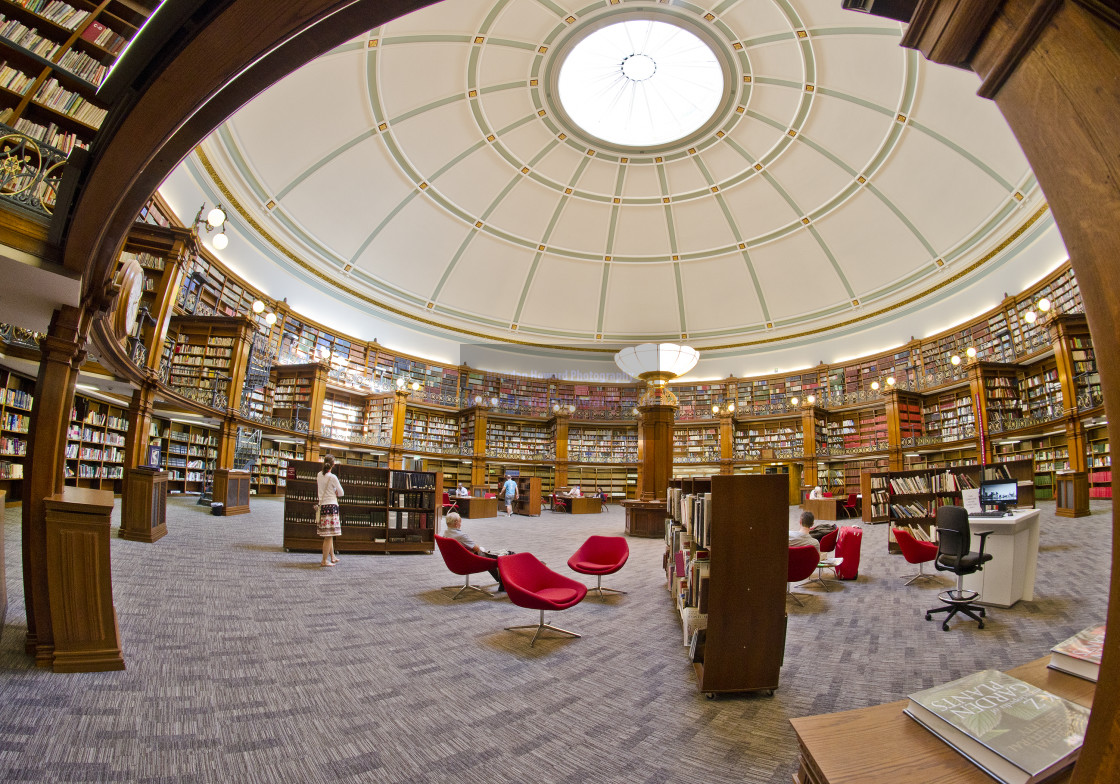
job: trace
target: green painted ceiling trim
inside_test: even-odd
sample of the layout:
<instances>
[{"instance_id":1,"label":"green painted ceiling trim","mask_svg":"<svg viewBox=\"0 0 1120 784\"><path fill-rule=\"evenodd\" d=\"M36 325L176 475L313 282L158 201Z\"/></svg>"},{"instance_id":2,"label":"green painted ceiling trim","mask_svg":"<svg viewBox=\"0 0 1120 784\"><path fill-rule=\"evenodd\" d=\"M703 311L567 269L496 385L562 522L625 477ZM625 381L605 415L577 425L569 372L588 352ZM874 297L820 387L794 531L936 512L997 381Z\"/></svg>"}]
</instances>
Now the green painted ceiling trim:
<instances>
[{"instance_id":1,"label":"green painted ceiling trim","mask_svg":"<svg viewBox=\"0 0 1120 784\"><path fill-rule=\"evenodd\" d=\"M799 142L808 146L846 172L854 178L859 176L859 172L853 168L829 150L820 145L807 136L800 134L797 139Z\"/></svg>"},{"instance_id":2,"label":"green painted ceiling trim","mask_svg":"<svg viewBox=\"0 0 1120 784\"><path fill-rule=\"evenodd\" d=\"M467 86L468 90L478 88L478 72L477 74L478 65L481 54L481 47L476 46L472 46L469 51L467 69Z\"/></svg>"},{"instance_id":3,"label":"green painted ceiling trim","mask_svg":"<svg viewBox=\"0 0 1120 784\"><path fill-rule=\"evenodd\" d=\"M779 33L752 39L743 39L741 42L744 47L753 47L791 40L796 40L796 35L791 31L789 32Z\"/></svg>"},{"instance_id":4,"label":"green painted ceiling trim","mask_svg":"<svg viewBox=\"0 0 1120 784\"><path fill-rule=\"evenodd\" d=\"M604 250L604 255L608 256L612 256L616 239L618 218L620 213L620 205L612 203L608 227L607 237Z\"/></svg>"},{"instance_id":5,"label":"green painted ceiling trim","mask_svg":"<svg viewBox=\"0 0 1120 784\"><path fill-rule=\"evenodd\" d=\"M736 141L726 136L723 142L734 150L753 167L754 164L758 162L751 154ZM746 174L751 175L749 174L755 171L752 167ZM735 176L740 180L742 174Z\"/></svg>"},{"instance_id":6,"label":"green painted ceiling trim","mask_svg":"<svg viewBox=\"0 0 1120 784\"><path fill-rule=\"evenodd\" d=\"M509 4L511 0L500 0L494 2L491 8L486 15L478 31L480 35L486 35L494 24L501 13Z\"/></svg>"},{"instance_id":7,"label":"green painted ceiling trim","mask_svg":"<svg viewBox=\"0 0 1120 784\"><path fill-rule=\"evenodd\" d=\"M981 160L949 139L926 126L911 120L910 126L924 133L955 152L978 168L1003 187L1009 192L1014 190L1014 186Z\"/></svg>"},{"instance_id":8,"label":"green painted ceiling trim","mask_svg":"<svg viewBox=\"0 0 1120 784\"><path fill-rule=\"evenodd\" d=\"M875 155L868 162L863 173L868 179L872 178L888 159L900 140L904 129L904 125L895 121L891 126L886 136Z\"/></svg>"},{"instance_id":9,"label":"green painted ceiling trim","mask_svg":"<svg viewBox=\"0 0 1120 784\"><path fill-rule=\"evenodd\" d=\"M475 314L442 305L437 305L433 308L433 312L455 317L468 322L479 323L484 324L503 331L508 330L509 324L497 321L481 314Z\"/></svg>"},{"instance_id":10,"label":"green painted ceiling trim","mask_svg":"<svg viewBox=\"0 0 1120 784\"><path fill-rule=\"evenodd\" d=\"M807 320L812 320L850 311L852 309L850 305L844 304L826 308L819 309L810 313L806 313L786 319L775 320L773 323L775 328L798 325Z\"/></svg>"},{"instance_id":11,"label":"green painted ceiling trim","mask_svg":"<svg viewBox=\"0 0 1120 784\"><path fill-rule=\"evenodd\" d=\"M472 36L444 34L422 34L387 37L382 38L378 47L422 43L441 43L472 44L473 40Z\"/></svg>"},{"instance_id":12,"label":"green painted ceiling trim","mask_svg":"<svg viewBox=\"0 0 1120 784\"><path fill-rule=\"evenodd\" d=\"M723 14L726 11L738 4L742 0L725 0L712 8L712 13L718 16Z\"/></svg>"},{"instance_id":13,"label":"green painted ceiling trim","mask_svg":"<svg viewBox=\"0 0 1120 784\"><path fill-rule=\"evenodd\" d=\"M374 277L359 267L354 267L350 274L352 277L359 278L368 286L383 293L396 298L401 299L417 306L424 307L426 302L412 294L395 288Z\"/></svg>"},{"instance_id":14,"label":"green painted ceiling trim","mask_svg":"<svg viewBox=\"0 0 1120 784\"><path fill-rule=\"evenodd\" d=\"M871 35L891 37L901 39L902 33L901 28L856 27L851 27L812 28L809 31L811 37L819 37L839 35L862 36Z\"/></svg>"},{"instance_id":15,"label":"green painted ceiling trim","mask_svg":"<svg viewBox=\"0 0 1120 784\"><path fill-rule=\"evenodd\" d=\"M756 76L752 78L752 83L763 84L774 86L784 87L802 91L804 86L803 82L797 82L789 80L763 76Z\"/></svg>"},{"instance_id":16,"label":"green painted ceiling trim","mask_svg":"<svg viewBox=\"0 0 1120 784\"><path fill-rule=\"evenodd\" d=\"M868 191L876 196L911 232L933 258L937 257L938 253L924 236L902 211L877 188L870 180L865 186Z\"/></svg>"},{"instance_id":17,"label":"green painted ceiling trim","mask_svg":"<svg viewBox=\"0 0 1120 784\"><path fill-rule=\"evenodd\" d=\"M713 27L721 32L725 40L732 41L736 40L735 33L722 19L717 18L711 22L712 27Z\"/></svg>"},{"instance_id":18,"label":"green painted ceiling trim","mask_svg":"<svg viewBox=\"0 0 1120 784\"><path fill-rule=\"evenodd\" d=\"M466 95L462 94L455 94L431 102L427 104L408 111L389 120L390 125L401 123L412 118L436 109L455 103L467 100Z\"/></svg>"},{"instance_id":19,"label":"green painted ceiling trim","mask_svg":"<svg viewBox=\"0 0 1120 784\"><path fill-rule=\"evenodd\" d=\"M492 147L498 155L502 158L515 170L519 172L523 164L505 145L491 144Z\"/></svg>"},{"instance_id":20,"label":"green painted ceiling trim","mask_svg":"<svg viewBox=\"0 0 1120 784\"><path fill-rule=\"evenodd\" d=\"M603 204L612 204L612 198L603 194L591 193L573 188L573 192L571 196L580 198L585 200ZM555 186L554 182L545 179L539 175L534 176L531 172L530 176L537 181L550 186ZM659 200L653 200L653 203L659 203Z\"/></svg>"},{"instance_id":21,"label":"green painted ceiling trim","mask_svg":"<svg viewBox=\"0 0 1120 784\"><path fill-rule=\"evenodd\" d=\"M813 222L818 221L842 203L853 196L861 187L860 183L853 181L835 195L832 199L811 212L807 215Z\"/></svg>"},{"instance_id":22,"label":"green painted ceiling trim","mask_svg":"<svg viewBox=\"0 0 1120 784\"><path fill-rule=\"evenodd\" d=\"M224 123L217 132L225 147L228 155L233 159L235 167L242 175L246 183L261 203L265 204L272 197L259 181L256 175L246 163L243 156L239 145L231 130L230 123Z\"/></svg>"},{"instance_id":23,"label":"green painted ceiling trim","mask_svg":"<svg viewBox=\"0 0 1120 784\"><path fill-rule=\"evenodd\" d=\"M567 15L566 11L550 0L536 0L536 2L558 16L563 18Z\"/></svg>"},{"instance_id":24,"label":"green painted ceiling trim","mask_svg":"<svg viewBox=\"0 0 1120 784\"><path fill-rule=\"evenodd\" d=\"M502 39L487 37L483 46L499 46L514 49L533 52L537 51L538 47L536 43L506 39Z\"/></svg>"},{"instance_id":25,"label":"green painted ceiling trim","mask_svg":"<svg viewBox=\"0 0 1120 784\"><path fill-rule=\"evenodd\" d=\"M769 233L752 239L747 241L748 247L757 247L792 234L805 226L799 220L794 222Z\"/></svg>"},{"instance_id":26,"label":"green painted ceiling trim","mask_svg":"<svg viewBox=\"0 0 1120 784\"><path fill-rule=\"evenodd\" d=\"M815 226L811 222L807 227L809 232L817 242L821 250L828 259L837 276L843 285L850 301L855 298L854 291L843 270L832 253L830 248L820 235Z\"/></svg>"},{"instance_id":27,"label":"green painted ceiling trim","mask_svg":"<svg viewBox=\"0 0 1120 784\"><path fill-rule=\"evenodd\" d=\"M691 156L695 166L700 172L705 181L707 182L709 187L706 192L710 194L711 192L709 188L715 185L714 178L701 159L699 155Z\"/></svg>"},{"instance_id":28,"label":"green painted ceiling trim","mask_svg":"<svg viewBox=\"0 0 1120 784\"><path fill-rule=\"evenodd\" d=\"M363 253L378 235L392 220L401 211L414 199L421 193L418 189L413 189L408 195L397 204L373 230L361 244L357 250L349 259L349 263L354 264L356 259Z\"/></svg>"},{"instance_id":29,"label":"green painted ceiling trim","mask_svg":"<svg viewBox=\"0 0 1120 784\"><path fill-rule=\"evenodd\" d=\"M430 175L428 182L430 183L434 182L459 163L479 150L484 148L489 145L484 139L467 148Z\"/></svg>"},{"instance_id":30,"label":"green painted ceiling trim","mask_svg":"<svg viewBox=\"0 0 1120 784\"><path fill-rule=\"evenodd\" d=\"M801 89L801 99L799 107L789 127L794 129L800 134L802 126L803 126L810 110L816 93Z\"/></svg>"},{"instance_id":31,"label":"green painted ceiling trim","mask_svg":"<svg viewBox=\"0 0 1120 784\"><path fill-rule=\"evenodd\" d=\"M804 24L796 10L785 0L774 0L775 4L781 9L792 26L796 29L804 29Z\"/></svg>"},{"instance_id":32,"label":"green painted ceiling trim","mask_svg":"<svg viewBox=\"0 0 1120 784\"><path fill-rule=\"evenodd\" d=\"M378 79L378 56L379 48L367 48L365 60L366 85L369 107L374 117L374 123L375 127L386 121L380 101L380 95Z\"/></svg>"},{"instance_id":33,"label":"green painted ceiling trim","mask_svg":"<svg viewBox=\"0 0 1120 784\"><path fill-rule=\"evenodd\" d=\"M680 263L674 263L673 266L675 279L679 318L680 334L687 334L688 332L685 310L683 287Z\"/></svg>"},{"instance_id":34,"label":"green painted ceiling trim","mask_svg":"<svg viewBox=\"0 0 1120 784\"><path fill-rule=\"evenodd\" d=\"M1009 199L1003 206L998 213L983 224L974 234L941 256L948 263L954 261L968 251L973 249L984 239L995 231L1009 216L1018 211L1019 202Z\"/></svg>"},{"instance_id":35,"label":"green painted ceiling trim","mask_svg":"<svg viewBox=\"0 0 1120 784\"><path fill-rule=\"evenodd\" d=\"M525 85L524 82L513 82L504 84L492 85L488 87L479 88L479 94L490 94L510 90L517 90L524 89Z\"/></svg>"},{"instance_id":36,"label":"green painted ceiling trim","mask_svg":"<svg viewBox=\"0 0 1120 784\"><path fill-rule=\"evenodd\" d=\"M765 298L762 287L758 278L756 269L748 249L742 249L740 252L745 266L750 276L757 300L762 310L763 316L765 322L771 322L771 317L769 311L768 304Z\"/></svg>"},{"instance_id":37,"label":"green painted ceiling trim","mask_svg":"<svg viewBox=\"0 0 1120 784\"><path fill-rule=\"evenodd\" d=\"M806 215L805 211L798 204L785 190L777 181L768 170L763 170L760 174L794 211L799 218L798 223L800 226L800 217Z\"/></svg>"},{"instance_id":38,"label":"green painted ceiling trim","mask_svg":"<svg viewBox=\"0 0 1120 784\"><path fill-rule=\"evenodd\" d=\"M788 130L788 126L764 115L756 111L748 109L745 113L748 116L758 120L771 127L784 133Z\"/></svg>"},{"instance_id":39,"label":"green painted ceiling trim","mask_svg":"<svg viewBox=\"0 0 1120 784\"><path fill-rule=\"evenodd\" d=\"M805 81L809 84L815 84L816 78L815 54L812 43L811 38L799 39L803 55L803 59L805 68Z\"/></svg>"},{"instance_id":40,"label":"green painted ceiling trim","mask_svg":"<svg viewBox=\"0 0 1120 784\"><path fill-rule=\"evenodd\" d=\"M538 163L547 155L558 146L559 140L552 139L537 152L527 163L528 166L533 167ZM522 122L517 122L499 132L501 135L520 125Z\"/></svg>"},{"instance_id":41,"label":"green painted ceiling trim","mask_svg":"<svg viewBox=\"0 0 1120 784\"><path fill-rule=\"evenodd\" d=\"M816 93L829 97L834 98L858 105L883 115L892 117L896 114L895 110L880 105L874 102L854 96L848 93L824 87L818 85L815 90Z\"/></svg>"},{"instance_id":42,"label":"green painted ceiling trim","mask_svg":"<svg viewBox=\"0 0 1120 784\"><path fill-rule=\"evenodd\" d=\"M467 231L464 238L459 247L453 255L432 292L429 298L433 302L437 300L455 267L473 240L480 233L473 228Z\"/></svg>"},{"instance_id":43,"label":"green painted ceiling trim","mask_svg":"<svg viewBox=\"0 0 1120 784\"><path fill-rule=\"evenodd\" d=\"M277 202L282 200L293 190L322 168L357 145L369 139L378 135L376 128L363 132L349 141L344 143L308 166L291 181L276 193Z\"/></svg>"},{"instance_id":44,"label":"green painted ceiling trim","mask_svg":"<svg viewBox=\"0 0 1120 784\"><path fill-rule=\"evenodd\" d=\"M609 263L604 263L602 272L597 321L596 332L602 335L605 314L606 302L610 274L612 265Z\"/></svg>"},{"instance_id":45,"label":"green painted ceiling trim","mask_svg":"<svg viewBox=\"0 0 1120 784\"><path fill-rule=\"evenodd\" d=\"M524 280L521 293L518 302L513 319L514 323L519 323L527 296L541 259L544 255L544 251L537 251L534 256L533 260Z\"/></svg>"},{"instance_id":46,"label":"green painted ceiling trim","mask_svg":"<svg viewBox=\"0 0 1120 784\"><path fill-rule=\"evenodd\" d=\"M514 174L510 179L506 186L499 192L480 216L480 220L485 222L493 212L504 200L521 179L521 174Z\"/></svg>"}]
</instances>

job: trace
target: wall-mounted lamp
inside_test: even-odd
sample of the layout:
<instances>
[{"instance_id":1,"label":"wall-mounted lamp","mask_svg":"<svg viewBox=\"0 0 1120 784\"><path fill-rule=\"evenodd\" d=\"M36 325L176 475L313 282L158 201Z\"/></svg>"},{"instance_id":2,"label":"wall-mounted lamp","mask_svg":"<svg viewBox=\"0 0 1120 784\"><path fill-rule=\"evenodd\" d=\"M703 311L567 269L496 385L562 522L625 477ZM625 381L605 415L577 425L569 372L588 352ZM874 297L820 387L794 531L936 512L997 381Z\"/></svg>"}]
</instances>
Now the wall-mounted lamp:
<instances>
[{"instance_id":1,"label":"wall-mounted lamp","mask_svg":"<svg viewBox=\"0 0 1120 784\"><path fill-rule=\"evenodd\" d=\"M222 231L211 240L215 249L221 250L228 246L228 236L226 232L227 214L220 204L207 212L204 219L203 215L207 204L203 203L196 216L193 226L197 235L200 228L208 234L221 227Z\"/></svg>"},{"instance_id":2,"label":"wall-mounted lamp","mask_svg":"<svg viewBox=\"0 0 1120 784\"><path fill-rule=\"evenodd\" d=\"M1048 298L1042 297L1034 304L1044 316L1051 310L1051 303ZM1033 309L1028 309L1023 315L1023 319L1029 324L1034 324L1039 317Z\"/></svg>"},{"instance_id":3,"label":"wall-mounted lamp","mask_svg":"<svg viewBox=\"0 0 1120 784\"><path fill-rule=\"evenodd\" d=\"M412 392L416 392L420 390L421 386L418 381L413 381L411 385Z\"/></svg>"},{"instance_id":4,"label":"wall-mounted lamp","mask_svg":"<svg viewBox=\"0 0 1120 784\"><path fill-rule=\"evenodd\" d=\"M950 361L953 366L959 366L961 362L961 358L958 355L954 354L950 356Z\"/></svg>"},{"instance_id":5,"label":"wall-mounted lamp","mask_svg":"<svg viewBox=\"0 0 1120 784\"><path fill-rule=\"evenodd\" d=\"M261 299L255 299L251 306L252 311L255 315L259 315L266 310L266 305ZM271 310L264 314L264 318L265 324L269 327L273 326L277 320L276 314Z\"/></svg>"},{"instance_id":6,"label":"wall-mounted lamp","mask_svg":"<svg viewBox=\"0 0 1120 784\"><path fill-rule=\"evenodd\" d=\"M714 416L731 415L735 410L735 404L732 400L727 402L719 403L714 403L712 406L712 412Z\"/></svg>"},{"instance_id":7,"label":"wall-mounted lamp","mask_svg":"<svg viewBox=\"0 0 1120 784\"><path fill-rule=\"evenodd\" d=\"M969 359L975 359L977 355L977 351L975 347L969 346L966 350L966 354Z\"/></svg>"}]
</instances>

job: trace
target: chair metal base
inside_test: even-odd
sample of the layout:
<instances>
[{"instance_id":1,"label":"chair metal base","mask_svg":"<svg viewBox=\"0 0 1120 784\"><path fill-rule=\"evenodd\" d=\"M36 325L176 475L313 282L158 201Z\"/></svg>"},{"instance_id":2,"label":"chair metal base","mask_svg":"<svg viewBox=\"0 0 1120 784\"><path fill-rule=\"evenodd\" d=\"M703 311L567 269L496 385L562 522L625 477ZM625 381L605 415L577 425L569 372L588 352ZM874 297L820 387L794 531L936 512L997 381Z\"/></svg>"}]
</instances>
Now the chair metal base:
<instances>
[{"instance_id":1,"label":"chair metal base","mask_svg":"<svg viewBox=\"0 0 1120 784\"><path fill-rule=\"evenodd\" d=\"M823 574L823 569L831 569L835 572L835 565L825 564L819 564L817 576L809 579L802 583L801 586L806 586L811 583L819 583L827 591L831 591L830 584L841 585L840 581L835 579L829 580L824 579Z\"/></svg>"},{"instance_id":2,"label":"chair metal base","mask_svg":"<svg viewBox=\"0 0 1120 784\"><path fill-rule=\"evenodd\" d=\"M595 588L589 589L589 593L592 591L598 591L600 596L605 598L604 591L622 595L626 595L628 592L616 589L602 587L601 583L602 575L597 575L597 584Z\"/></svg>"},{"instance_id":3,"label":"chair metal base","mask_svg":"<svg viewBox=\"0 0 1120 784\"><path fill-rule=\"evenodd\" d=\"M489 596L490 593L481 587L470 584L470 574L465 575L465 582L463 586L459 588L456 594L452 596L452 600L458 599L465 591L472 590L478 591L483 594ZM445 586L444 590L457 588L459 586Z\"/></svg>"},{"instance_id":4,"label":"chair metal base","mask_svg":"<svg viewBox=\"0 0 1120 784\"><path fill-rule=\"evenodd\" d=\"M811 594L799 594L792 592L792 583L787 583L787 598L793 598L796 603L800 606L804 606L804 604L799 597L809 597Z\"/></svg>"},{"instance_id":5,"label":"chair metal base","mask_svg":"<svg viewBox=\"0 0 1120 784\"><path fill-rule=\"evenodd\" d=\"M941 592L938 597L943 602L943 606L927 610L924 617L928 621L933 620L932 615L939 613L947 613L942 625L943 631L949 631L949 622L956 614L962 614L976 621L979 629L983 629L987 609L974 602L979 596L979 592L963 589L963 576L958 576L957 588Z\"/></svg>"},{"instance_id":6,"label":"chair metal base","mask_svg":"<svg viewBox=\"0 0 1120 784\"><path fill-rule=\"evenodd\" d=\"M530 644L530 648L534 646L542 631L547 629L571 636L575 638L581 638L580 634L545 623L544 618L544 610L540 610L540 622L536 625L523 625L511 627L506 627L506 630L515 630L531 628L536 628L537 630Z\"/></svg>"},{"instance_id":7,"label":"chair metal base","mask_svg":"<svg viewBox=\"0 0 1120 784\"><path fill-rule=\"evenodd\" d=\"M918 580L923 578L930 579L937 579L938 575L935 573L924 573L924 562L918 564L919 566L919 573L915 575L908 575L900 577L906 581L903 585L910 585Z\"/></svg>"}]
</instances>

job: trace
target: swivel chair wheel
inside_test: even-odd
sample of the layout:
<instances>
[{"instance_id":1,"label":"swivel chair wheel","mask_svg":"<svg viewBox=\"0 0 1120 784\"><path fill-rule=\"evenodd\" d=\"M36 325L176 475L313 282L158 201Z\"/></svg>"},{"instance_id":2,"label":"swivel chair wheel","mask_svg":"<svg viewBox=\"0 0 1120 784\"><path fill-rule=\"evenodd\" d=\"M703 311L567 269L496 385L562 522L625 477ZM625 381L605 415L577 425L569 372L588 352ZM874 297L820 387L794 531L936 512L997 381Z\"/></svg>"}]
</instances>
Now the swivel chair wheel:
<instances>
[{"instance_id":1,"label":"swivel chair wheel","mask_svg":"<svg viewBox=\"0 0 1120 784\"><path fill-rule=\"evenodd\" d=\"M947 622L946 622L942 624L942 627L943 631L948 632L950 627L949 626Z\"/></svg>"},{"instance_id":2,"label":"swivel chair wheel","mask_svg":"<svg viewBox=\"0 0 1120 784\"><path fill-rule=\"evenodd\" d=\"M984 624L983 621L979 621L981 622L978 622L978 629L982 629L984 628Z\"/></svg>"},{"instance_id":3,"label":"swivel chair wheel","mask_svg":"<svg viewBox=\"0 0 1120 784\"><path fill-rule=\"evenodd\" d=\"M931 614L927 612L925 616L925 620L927 621L931 621L933 619L932 618Z\"/></svg>"},{"instance_id":4,"label":"swivel chair wheel","mask_svg":"<svg viewBox=\"0 0 1120 784\"><path fill-rule=\"evenodd\" d=\"M979 608L979 610L978 611L981 617L986 617L986 612L984 608ZM981 622L980 628L984 628L983 627Z\"/></svg>"}]
</instances>

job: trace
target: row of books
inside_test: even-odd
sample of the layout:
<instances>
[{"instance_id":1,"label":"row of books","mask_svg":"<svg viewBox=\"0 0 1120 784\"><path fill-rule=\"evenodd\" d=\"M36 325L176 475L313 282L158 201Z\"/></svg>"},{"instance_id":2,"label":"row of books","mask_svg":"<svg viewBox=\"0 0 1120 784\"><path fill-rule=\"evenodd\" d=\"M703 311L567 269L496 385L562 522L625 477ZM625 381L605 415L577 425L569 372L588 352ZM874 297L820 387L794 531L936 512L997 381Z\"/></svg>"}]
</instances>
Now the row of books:
<instances>
[{"instance_id":1,"label":"row of books","mask_svg":"<svg viewBox=\"0 0 1120 784\"><path fill-rule=\"evenodd\" d=\"M911 694L905 713L998 781L1008 784L1037 784L1073 765L1079 755L1090 715L1089 709L999 671L983 670L945 684ZM1100 624L1088 628L1054 646L1051 652L1050 668L1097 682L1105 637L1105 626Z\"/></svg>"}]
</instances>

